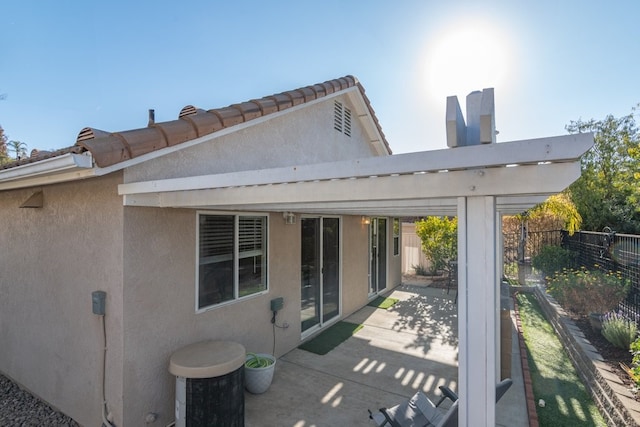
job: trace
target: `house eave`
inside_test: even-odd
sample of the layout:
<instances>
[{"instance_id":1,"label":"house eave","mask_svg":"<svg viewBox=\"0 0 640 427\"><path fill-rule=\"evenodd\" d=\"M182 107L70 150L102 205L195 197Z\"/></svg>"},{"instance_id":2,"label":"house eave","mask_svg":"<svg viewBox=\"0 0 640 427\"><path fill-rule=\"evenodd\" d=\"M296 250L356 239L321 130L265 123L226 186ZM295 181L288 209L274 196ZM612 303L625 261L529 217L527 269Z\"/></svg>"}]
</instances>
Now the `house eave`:
<instances>
[{"instance_id":1,"label":"house eave","mask_svg":"<svg viewBox=\"0 0 640 427\"><path fill-rule=\"evenodd\" d=\"M87 152L82 154L70 153L7 169L0 170L0 190L9 190L70 181L87 178L96 175L97 168L94 167L91 154Z\"/></svg>"}]
</instances>

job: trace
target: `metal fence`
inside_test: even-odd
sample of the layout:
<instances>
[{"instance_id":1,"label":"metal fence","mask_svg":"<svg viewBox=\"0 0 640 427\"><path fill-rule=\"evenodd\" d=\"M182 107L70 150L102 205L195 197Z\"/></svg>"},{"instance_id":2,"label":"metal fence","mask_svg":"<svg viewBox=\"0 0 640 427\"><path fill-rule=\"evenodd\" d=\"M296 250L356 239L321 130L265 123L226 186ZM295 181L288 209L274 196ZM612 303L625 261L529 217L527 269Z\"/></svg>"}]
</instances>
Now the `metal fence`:
<instances>
[{"instance_id":1,"label":"metal fence","mask_svg":"<svg viewBox=\"0 0 640 427\"><path fill-rule=\"evenodd\" d=\"M597 268L607 271L614 271L619 272L631 282L631 288L627 297L618 307L627 317L640 321L640 236L636 235L618 234L614 232L590 232L582 231L570 236L564 233L562 246L577 253L579 263L588 268Z\"/></svg>"},{"instance_id":2,"label":"metal fence","mask_svg":"<svg viewBox=\"0 0 640 427\"><path fill-rule=\"evenodd\" d=\"M583 231L577 232L570 236L566 231L559 230L530 232L526 234L526 246L521 244L521 233L515 233L503 234L504 261L505 265L517 262L526 263L540 251L542 247L549 245L561 246L577 253L578 264L590 269L598 268L603 270L619 272L631 282L631 288L626 298L619 306L619 310L628 317L640 324L640 236L636 235L618 234L614 232L593 232Z\"/></svg>"},{"instance_id":3,"label":"metal fence","mask_svg":"<svg viewBox=\"0 0 640 427\"><path fill-rule=\"evenodd\" d=\"M531 258L538 254L542 247L550 245L561 246L564 234L562 230L540 231L527 232L523 230L519 233L507 233L503 234L504 263L508 264L516 262L524 263L528 262ZM526 233L526 244L522 246L521 241L522 233Z\"/></svg>"}]
</instances>

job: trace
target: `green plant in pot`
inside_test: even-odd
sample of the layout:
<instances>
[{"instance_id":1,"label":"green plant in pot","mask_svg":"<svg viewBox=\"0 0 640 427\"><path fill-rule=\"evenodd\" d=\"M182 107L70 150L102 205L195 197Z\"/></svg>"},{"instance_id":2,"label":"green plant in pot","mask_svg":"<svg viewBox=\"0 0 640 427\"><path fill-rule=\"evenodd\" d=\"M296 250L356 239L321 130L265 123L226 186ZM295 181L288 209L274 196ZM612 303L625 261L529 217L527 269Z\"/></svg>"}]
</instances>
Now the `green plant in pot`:
<instances>
[{"instance_id":1,"label":"green plant in pot","mask_svg":"<svg viewBox=\"0 0 640 427\"><path fill-rule=\"evenodd\" d=\"M260 394L266 392L272 381L276 363L276 359L273 355L262 353L247 353L246 359L244 367L245 373L245 387L251 394Z\"/></svg>"}]
</instances>

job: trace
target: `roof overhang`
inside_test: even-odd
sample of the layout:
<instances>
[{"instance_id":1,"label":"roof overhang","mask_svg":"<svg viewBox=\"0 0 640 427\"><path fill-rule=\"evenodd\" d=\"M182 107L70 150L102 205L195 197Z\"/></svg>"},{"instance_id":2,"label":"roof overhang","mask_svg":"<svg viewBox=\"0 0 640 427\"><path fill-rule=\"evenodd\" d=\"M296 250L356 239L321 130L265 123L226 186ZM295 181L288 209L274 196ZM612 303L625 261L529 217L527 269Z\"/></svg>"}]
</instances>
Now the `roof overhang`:
<instances>
[{"instance_id":1,"label":"roof overhang","mask_svg":"<svg viewBox=\"0 0 640 427\"><path fill-rule=\"evenodd\" d=\"M76 154L78 153L68 153L66 154L11 168L0 170L0 190L5 190L50 184L86 178L97 175L93 164L91 153Z\"/></svg>"},{"instance_id":2,"label":"roof overhang","mask_svg":"<svg viewBox=\"0 0 640 427\"><path fill-rule=\"evenodd\" d=\"M318 164L122 184L118 187L125 206L167 207L220 210L287 211L304 213L401 216L438 215L456 215L458 197L495 195L498 211L505 214L519 213L541 202L548 196L562 191L580 176L580 156L592 146L593 134L577 134L564 136L495 144L469 146L440 150Z\"/></svg>"}]
</instances>

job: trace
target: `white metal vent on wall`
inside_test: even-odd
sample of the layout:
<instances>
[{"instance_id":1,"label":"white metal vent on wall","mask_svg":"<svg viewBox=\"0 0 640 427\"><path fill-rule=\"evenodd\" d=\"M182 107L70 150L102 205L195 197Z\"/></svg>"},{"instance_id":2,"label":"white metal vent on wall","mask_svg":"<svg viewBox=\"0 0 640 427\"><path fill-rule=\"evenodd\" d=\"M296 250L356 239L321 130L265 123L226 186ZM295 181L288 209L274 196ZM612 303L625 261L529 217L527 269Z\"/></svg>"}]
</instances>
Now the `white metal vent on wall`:
<instances>
[{"instance_id":1,"label":"white metal vent on wall","mask_svg":"<svg viewBox=\"0 0 640 427\"><path fill-rule=\"evenodd\" d=\"M334 129L350 137L351 135L351 111L340 102L335 100L334 107Z\"/></svg>"}]
</instances>

